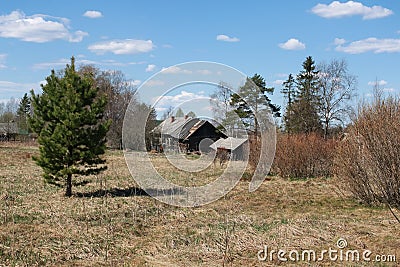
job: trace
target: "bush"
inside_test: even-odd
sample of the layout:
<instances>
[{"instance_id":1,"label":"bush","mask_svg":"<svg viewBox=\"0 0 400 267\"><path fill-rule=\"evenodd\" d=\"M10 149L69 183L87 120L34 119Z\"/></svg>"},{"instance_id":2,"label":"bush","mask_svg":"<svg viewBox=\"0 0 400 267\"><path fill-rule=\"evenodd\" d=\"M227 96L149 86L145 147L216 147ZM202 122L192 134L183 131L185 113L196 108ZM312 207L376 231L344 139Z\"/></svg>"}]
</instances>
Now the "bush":
<instances>
[{"instance_id":1,"label":"bush","mask_svg":"<svg viewBox=\"0 0 400 267\"><path fill-rule=\"evenodd\" d=\"M335 160L335 173L345 185L345 189L349 190L352 194L366 204L371 204L385 203L400 208L400 102L399 98L389 97L385 99L377 95L371 104L363 104L359 109L358 115L352 126L350 127L346 136L339 147L337 156Z\"/></svg>"},{"instance_id":2,"label":"bush","mask_svg":"<svg viewBox=\"0 0 400 267\"><path fill-rule=\"evenodd\" d=\"M286 178L302 178L323 176L327 177L332 175L332 171L334 155L337 142L335 139L331 139L325 140L321 135L314 133L309 134L282 134L278 135L276 149L275 158L272 169L274 173Z\"/></svg>"}]
</instances>

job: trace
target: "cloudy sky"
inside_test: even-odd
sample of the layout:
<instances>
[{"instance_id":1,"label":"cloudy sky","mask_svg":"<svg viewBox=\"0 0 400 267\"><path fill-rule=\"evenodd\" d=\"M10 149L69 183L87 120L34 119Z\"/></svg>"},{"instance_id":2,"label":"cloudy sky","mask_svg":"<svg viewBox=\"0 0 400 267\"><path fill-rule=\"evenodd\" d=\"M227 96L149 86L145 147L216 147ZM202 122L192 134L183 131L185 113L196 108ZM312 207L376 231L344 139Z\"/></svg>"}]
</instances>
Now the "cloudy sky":
<instances>
[{"instance_id":1,"label":"cloudy sky","mask_svg":"<svg viewBox=\"0 0 400 267\"><path fill-rule=\"evenodd\" d=\"M364 97L371 93L373 84L376 79L385 91L398 93L400 89L400 7L399 1L287 1L134 1L2 1L0 12L0 99L19 98L31 89L38 89L41 82L50 74L50 70L63 68L71 56L75 56L78 64L93 64L102 69L120 70L138 86L163 68L188 61L212 61L229 65L250 76L257 72L265 77L269 85L278 89L273 98L278 103L282 101L279 92L282 81L286 79L289 73L298 73L305 58L310 55L318 62L344 58L348 63L350 72L358 77L359 96Z\"/></svg>"}]
</instances>

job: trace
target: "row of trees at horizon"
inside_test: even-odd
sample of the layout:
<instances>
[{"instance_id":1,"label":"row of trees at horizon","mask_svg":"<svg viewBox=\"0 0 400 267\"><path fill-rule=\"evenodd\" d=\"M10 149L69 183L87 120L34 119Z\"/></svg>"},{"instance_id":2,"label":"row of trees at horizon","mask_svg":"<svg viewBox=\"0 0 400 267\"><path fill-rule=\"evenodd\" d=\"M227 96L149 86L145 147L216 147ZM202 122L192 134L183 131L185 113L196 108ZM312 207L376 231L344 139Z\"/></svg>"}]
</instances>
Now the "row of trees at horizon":
<instances>
[{"instance_id":1,"label":"row of trees at horizon","mask_svg":"<svg viewBox=\"0 0 400 267\"><path fill-rule=\"evenodd\" d=\"M323 133L324 137L328 137L335 129L342 128L349 122L349 117L353 111L352 106L352 100L355 95L357 83L356 77L349 72L346 60L333 60L327 63L323 62L317 65L310 55L302 64L302 69L294 78L293 74L289 74L288 79L283 84L282 92L286 100L286 110L283 119L284 128L287 133Z\"/></svg>"},{"instance_id":2,"label":"row of trees at horizon","mask_svg":"<svg viewBox=\"0 0 400 267\"><path fill-rule=\"evenodd\" d=\"M101 70L98 68L91 65L83 65L77 68L77 73L82 76L89 76L93 83L92 86L99 88L99 94L104 95L107 99L107 103L105 107L105 111L104 118L111 121L110 129L107 133L107 145L112 148L122 148L122 128L125 111L131 100L135 102L134 95L136 87L129 79L128 81L123 72L116 70ZM5 103L0 103L0 122L9 123L17 123L20 133L31 133L32 131L28 124L28 117L33 114L33 109L31 104L32 98L26 93L19 101L13 98ZM57 77L64 76L63 71L54 72ZM155 112L151 113L155 116Z\"/></svg>"},{"instance_id":3,"label":"row of trees at horizon","mask_svg":"<svg viewBox=\"0 0 400 267\"><path fill-rule=\"evenodd\" d=\"M255 74L247 79L244 85L239 88L236 94L229 84L221 82L210 100L215 117L223 123L228 132L242 123L245 127L254 131L257 136L259 124L257 120L259 114L268 113L276 118L282 117L282 125L278 125L285 133L316 133L323 134L325 138L345 126L352 112L352 100L355 95L357 83L356 77L349 73L347 62L343 60L333 60L328 63L324 62L317 65L310 55L302 64L302 69L296 76L289 74L287 80L283 82L280 92L284 95L286 105L284 111L268 97L274 93L275 88L267 86L265 79L260 74Z\"/></svg>"},{"instance_id":4,"label":"row of trees at horizon","mask_svg":"<svg viewBox=\"0 0 400 267\"><path fill-rule=\"evenodd\" d=\"M257 113L268 108L274 117L282 117L282 123L281 128L288 133L309 133L314 132L323 133L325 137L344 126L352 112L351 101L355 93L357 82L356 77L349 73L347 62L343 60L333 60L328 63L324 62L317 65L310 55L302 64L302 69L297 75L289 74L280 91L286 100L284 109L272 102L268 95L273 95L275 88L266 86L266 81L260 74L254 74L239 91L239 94L234 94L227 83L221 82L216 92L210 96L217 101L212 101L215 116L226 124L235 124L238 116L249 127L257 131ZM91 75L95 86L100 88L100 92L108 97L105 117L112 121L107 137L109 146L115 148L121 148L122 125L125 111L135 92L136 87L125 76L121 71L103 71L91 65L81 65L77 73ZM21 132L27 132L29 128L27 122L28 115L32 113L29 95L25 94L19 102L12 98L6 103L0 103L0 122L17 122ZM173 114L174 107L170 107L161 118L165 119ZM178 107L175 116L182 116L182 111ZM190 116L196 115L190 112ZM258 87L255 91L254 85Z\"/></svg>"}]
</instances>

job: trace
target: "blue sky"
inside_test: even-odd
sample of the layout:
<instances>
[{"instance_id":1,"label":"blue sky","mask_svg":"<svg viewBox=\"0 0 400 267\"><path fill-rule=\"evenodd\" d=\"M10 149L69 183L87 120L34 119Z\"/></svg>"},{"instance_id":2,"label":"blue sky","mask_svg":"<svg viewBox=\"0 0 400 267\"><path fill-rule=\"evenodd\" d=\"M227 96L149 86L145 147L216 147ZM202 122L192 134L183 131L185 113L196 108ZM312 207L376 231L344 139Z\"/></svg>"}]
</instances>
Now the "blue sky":
<instances>
[{"instance_id":1,"label":"blue sky","mask_svg":"<svg viewBox=\"0 0 400 267\"><path fill-rule=\"evenodd\" d=\"M358 77L358 93L360 97L368 97L372 90L372 83L377 79L386 92L398 93L400 89L400 3L396 1L284 1L104 1L13 1L1 1L0 8L0 99L19 98L31 89L38 89L41 82L50 74L50 70L63 68L71 56L75 56L78 64L93 64L102 69L120 70L138 86L163 68L188 61L212 61L229 65L249 75L260 73L276 91L272 99L281 105L280 87L289 73L298 73L305 58L310 55L318 62L344 58L348 63L350 72Z\"/></svg>"}]
</instances>

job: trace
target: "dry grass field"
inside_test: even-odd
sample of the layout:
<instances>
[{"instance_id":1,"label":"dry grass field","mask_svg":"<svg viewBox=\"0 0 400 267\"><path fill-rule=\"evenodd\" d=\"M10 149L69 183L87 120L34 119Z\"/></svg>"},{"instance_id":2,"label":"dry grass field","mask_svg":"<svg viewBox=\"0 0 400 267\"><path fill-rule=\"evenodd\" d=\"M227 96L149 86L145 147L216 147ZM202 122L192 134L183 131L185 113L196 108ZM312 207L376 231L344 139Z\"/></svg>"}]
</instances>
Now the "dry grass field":
<instances>
[{"instance_id":1,"label":"dry grass field","mask_svg":"<svg viewBox=\"0 0 400 267\"><path fill-rule=\"evenodd\" d=\"M88 185L73 187L74 197L64 198L63 190L43 182L40 169L30 158L39 152L36 147L0 142L0 266L234 266L400 266L400 225L386 207L365 207L339 190L340 180L319 178L303 180L289 180L271 176L255 193L248 193L248 182L242 181L225 197L211 204L195 208L181 208L165 205L147 196L138 188L128 172L122 152L110 150L107 154L109 170L98 176L89 178ZM257 258L257 252L267 245L270 249L307 250L337 249L336 243L339 238L345 238L348 243L347 249L363 251L367 249L372 251L371 260L378 254L396 255L397 263L329 261L328 256L322 261L279 262L275 254L273 261L260 262ZM170 172L174 178L174 169L163 168L163 172ZM154 161L162 164L163 159L159 157Z\"/></svg>"}]
</instances>

